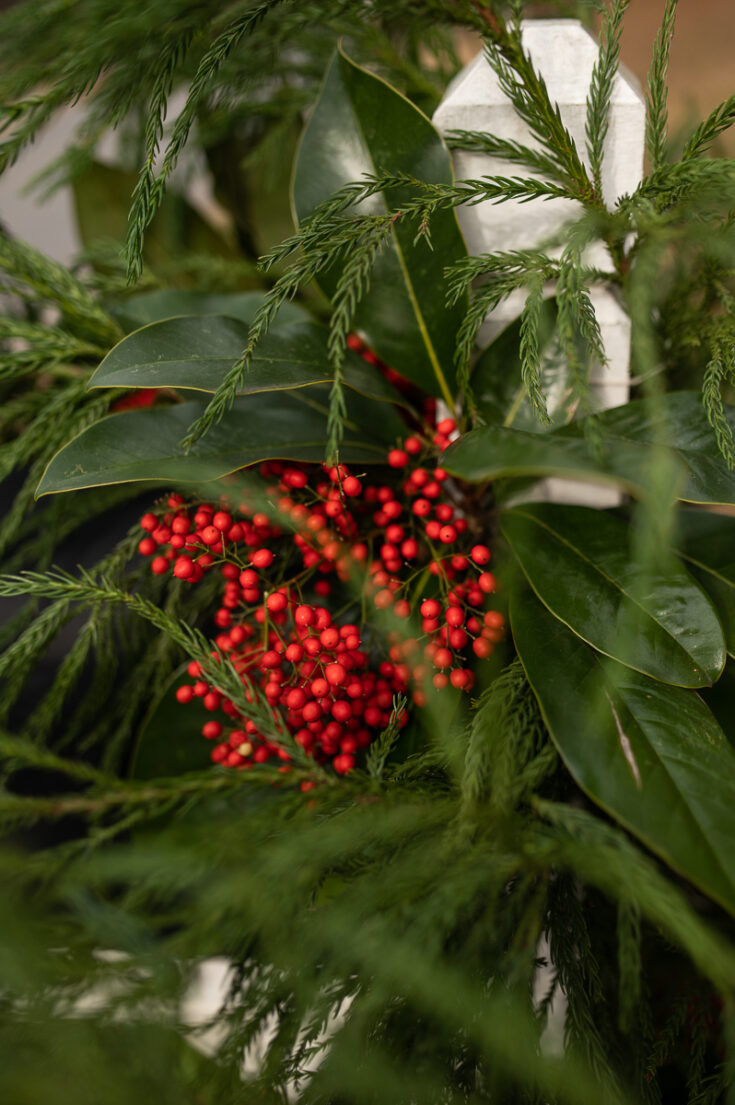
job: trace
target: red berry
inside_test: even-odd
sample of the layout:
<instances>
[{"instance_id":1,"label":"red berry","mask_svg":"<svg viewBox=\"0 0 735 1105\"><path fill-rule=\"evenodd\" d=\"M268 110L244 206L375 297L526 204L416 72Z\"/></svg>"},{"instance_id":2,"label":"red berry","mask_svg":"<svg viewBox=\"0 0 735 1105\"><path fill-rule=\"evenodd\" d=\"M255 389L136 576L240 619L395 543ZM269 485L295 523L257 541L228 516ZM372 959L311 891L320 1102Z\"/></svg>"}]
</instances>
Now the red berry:
<instances>
[{"instance_id":1,"label":"red berry","mask_svg":"<svg viewBox=\"0 0 735 1105\"><path fill-rule=\"evenodd\" d=\"M404 450L400 449L392 449L388 454L387 458L389 466L396 468L402 468L408 463L409 457L408 453Z\"/></svg>"},{"instance_id":2,"label":"red berry","mask_svg":"<svg viewBox=\"0 0 735 1105\"><path fill-rule=\"evenodd\" d=\"M445 435L452 433L456 428L456 421L452 418L445 418L438 423L436 428L438 433Z\"/></svg>"},{"instance_id":3,"label":"red berry","mask_svg":"<svg viewBox=\"0 0 735 1105\"><path fill-rule=\"evenodd\" d=\"M439 538L442 543L447 544L454 542L457 538L457 531L453 525L449 524L440 528L439 534Z\"/></svg>"},{"instance_id":4,"label":"red berry","mask_svg":"<svg viewBox=\"0 0 735 1105\"><path fill-rule=\"evenodd\" d=\"M331 685L336 686L343 684L346 678L347 674L345 667L340 663L333 663L327 665L325 669L325 676L327 680Z\"/></svg>"},{"instance_id":5,"label":"red berry","mask_svg":"<svg viewBox=\"0 0 735 1105\"><path fill-rule=\"evenodd\" d=\"M423 450L423 445L420 439L414 435L405 440L404 445L406 451L412 455L417 455Z\"/></svg>"},{"instance_id":6,"label":"red berry","mask_svg":"<svg viewBox=\"0 0 735 1105\"><path fill-rule=\"evenodd\" d=\"M497 586L495 578L493 574L489 572L482 572L478 579L478 585L481 591L487 594L492 593L497 589Z\"/></svg>"},{"instance_id":7,"label":"red berry","mask_svg":"<svg viewBox=\"0 0 735 1105\"><path fill-rule=\"evenodd\" d=\"M352 497L359 496L363 488L360 482L355 476L349 476L342 482L342 489L345 495Z\"/></svg>"},{"instance_id":8,"label":"red berry","mask_svg":"<svg viewBox=\"0 0 735 1105\"><path fill-rule=\"evenodd\" d=\"M152 555L156 550L158 546L154 539L150 537L146 537L141 540L138 545L138 550L141 555L148 556Z\"/></svg>"},{"instance_id":9,"label":"red berry","mask_svg":"<svg viewBox=\"0 0 735 1105\"><path fill-rule=\"evenodd\" d=\"M155 514L149 512L149 513L144 514L140 521L141 527L146 531L151 532L159 526L159 520Z\"/></svg>"},{"instance_id":10,"label":"red berry","mask_svg":"<svg viewBox=\"0 0 735 1105\"><path fill-rule=\"evenodd\" d=\"M280 591L270 593L266 600L266 606L269 612L274 613L279 613L286 609L288 605L288 600L287 595Z\"/></svg>"},{"instance_id":11,"label":"red berry","mask_svg":"<svg viewBox=\"0 0 735 1105\"><path fill-rule=\"evenodd\" d=\"M436 667L443 668L449 668L452 663L452 654L447 648L440 648L434 653L433 662Z\"/></svg>"},{"instance_id":12,"label":"red berry","mask_svg":"<svg viewBox=\"0 0 735 1105\"><path fill-rule=\"evenodd\" d=\"M440 603L434 599L428 599L423 601L420 607L420 611L423 617L432 619L438 617L441 611Z\"/></svg>"},{"instance_id":13,"label":"red berry","mask_svg":"<svg viewBox=\"0 0 735 1105\"><path fill-rule=\"evenodd\" d=\"M194 696L194 690L192 686L187 684L185 684L176 689L176 698L178 702L184 704L192 700Z\"/></svg>"},{"instance_id":14,"label":"red berry","mask_svg":"<svg viewBox=\"0 0 735 1105\"><path fill-rule=\"evenodd\" d=\"M195 574L195 565L189 556L179 556L174 565L173 572L174 576L180 579L184 580L188 579Z\"/></svg>"},{"instance_id":15,"label":"red berry","mask_svg":"<svg viewBox=\"0 0 735 1105\"><path fill-rule=\"evenodd\" d=\"M222 734L222 725L216 721L209 721L203 725L202 730L203 736L208 739L216 739Z\"/></svg>"},{"instance_id":16,"label":"red berry","mask_svg":"<svg viewBox=\"0 0 735 1105\"><path fill-rule=\"evenodd\" d=\"M355 762L355 757L352 755L344 753L337 756L332 760L335 771L341 774L346 774L354 768Z\"/></svg>"},{"instance_id":17,"label":"red berry","mask_svg":"<svg viewBox=\"0 0 735 1105\"><path fill-rule=\"evenodd\" d=\"M251 563L257 568L263 569L270 567L274 560L274 555L270 549L262 548L251 554Z\"/></svg>"},{"instance_id":18,"label":"red berry","mask_svg":"<svg viewBox=\"0 0 735 1105\"><path fill-rule=\"evenodd\" d=\"M151 569L154 574L165 574L168 570L170 561L162 556L156 556L151 563Z\"/></svg>"},{"instance_id":19,"label":"red berry","mask_svg":"<svg viewBox=\"0 0 735 1105\"><path fill-rule=\"evenodd\" d=\"M212 525L222 532L228 532L233 524L233 520L230 514L224 511L219 511L212 517Z\"/></svg>"},{"instance_id":20,"label":"red berry","mask_svg":"<svg viewBox=\"0 0 735 1105\"><path fill-rule=\"evenodd\" d=\"M484 565L488 563L491 557L490 551L485 545L477 544L472 549L470 555L475 564L480 565Z\"/></svg>"},{"instance_id":21,"label":"red berry","mask_svg":"<svg viewBox=\"0 0 735 1105\"><path fill-rule=\"evenodd\" d=\"M481 659L486 659L493 653L493 644L488 640L482 637L478 637L473 643L472 647L476 656Z\"/></svg>"}]
</instances>

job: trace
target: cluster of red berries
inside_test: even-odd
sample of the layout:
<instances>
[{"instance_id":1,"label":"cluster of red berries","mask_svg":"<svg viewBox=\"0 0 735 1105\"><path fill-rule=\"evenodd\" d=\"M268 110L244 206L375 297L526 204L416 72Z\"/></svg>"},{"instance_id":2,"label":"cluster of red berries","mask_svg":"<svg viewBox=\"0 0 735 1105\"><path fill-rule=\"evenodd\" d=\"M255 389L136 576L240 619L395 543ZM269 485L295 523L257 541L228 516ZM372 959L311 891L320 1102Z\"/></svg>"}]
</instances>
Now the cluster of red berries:
<instances>
[{"instance_id":1,"label":"cluster of red berries","mask_svg":"<svg viewBox=\"0 0 735 1105\"><path fill-rule=\"evenodd\" d=\"M465 552L469 522L462 509L462 490L435 461L455 430L454 420L444 418L426 438L413 434L386 455L393 476L383 480L354 475L345 465L331 467L272 461L261 464L262 494L243 493L235 511L226 503L189 505L178 495L170 496L161 512L144 514L139 552L152 558L151 571L195 584L208 570L218 566L224 579L222 601L214 616L217 648L229 657L250 688L259 687L280 723L308 755L344 774L354 766L357 756L390 721L395 694L406 694L418 707L447 685L469 691L475 681L470 661L487 658L504 632L503 614L487 607L497 583L486 567L491 555L486 543L475 543ZM179 702L201 698L205 707L227 717L205 723L203 735L218 742L211 753L215 762L237 767L290 758L285 746L261 733L253 717L243 717L220 691L202 680L197 663L188 668L194 682L178 688ZM360 624L336 625L326 601L336 608L348 607L353 586L377 613L361 612ZM371 661L383 639L376 623L393 615L386 639L387 652ZM401 632L401 621L415 613L422 633Z\"/></svg>"}]
</instances>

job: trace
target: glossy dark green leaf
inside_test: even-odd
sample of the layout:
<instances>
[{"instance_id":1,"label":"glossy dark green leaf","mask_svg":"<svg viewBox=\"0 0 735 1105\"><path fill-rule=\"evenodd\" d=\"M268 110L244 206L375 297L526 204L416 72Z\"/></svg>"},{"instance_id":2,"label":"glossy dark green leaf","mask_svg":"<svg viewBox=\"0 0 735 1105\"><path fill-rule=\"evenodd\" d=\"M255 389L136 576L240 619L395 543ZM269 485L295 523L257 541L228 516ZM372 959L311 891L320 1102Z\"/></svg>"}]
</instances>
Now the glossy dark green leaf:
<instances>
[{"instance_id":1,"label":"glossy dark green leaf","mask_svg":"<svg viewBox=\"0 0 735 1105\"><path fill-rule=\"evenodd\" d=\"M201 735L202 726L214 717L197 698L184 705L176 701L175 692L180 685L193 682L186 672L186 666L182 666L168 681L151 709L139 735L130 773L133 778L144 779L171 776L204 769L211 765L210 752L213 744Z\"/></svg>"},{"instance_id":2,"label":"glossy dark green leaf","mask_svg":"<svg viewBox=\"0 0 735 1105\"><path fill-rule=\"evenodd\" d=\"M537 502L514 508L503 513L501 527L526 577L545 606L572 631L601 652L656 679L686 687L701 687L712 683L721 674L725 661L725 644L720 623L708 597L675 557L662 557L646 571L633 559L633 531L626 523L606 513L589 508Z\"/></svg>"},{"instance_id":3,"label":"glossy dark green leaf","mask_svg":"<svg viewBox=\"0 0 735 1105\"><path fill-rule=\"evenodd\" d=\"M735 752L699 695L656 682L596 654L545 609L528 590L514 591L511 600L511 624L517 650L552 737L572 777L590 797L672 867L729 910L735 910Z\"/></svg>"},{"instance_id":4,"label":"glossy dark green leaf","mask_svg":"<svg viewBox=\"0 0 735 1105\"><path fill-rule=\"evenodd\" d=\"M487 424L508 427L535 433L548 432L556 426L568 422L574 411L569 409L568 361L552 338L556 323L556 301L550 298L543 303L539 328L540 370L541 383L547 402L547 411L551 421L550 426L541 423L530 402L521 374L520 341L520 318L513 321L483 350L474 366L471 383L478 407Z\"/></svg>"},{"instance_id":5,"label":"glossy dark green leaf","mask_svg":"<svg viewBox=\"0 0 735 1105\"><path fill-rule=\"evenodd\" d=\"M637 497L644 497L648 494L646 483L653 455L652 447L633 442L604 443L597 451L581 434L562 438L558 433L543 434L499 426L487 426L470 431L449 447L442 455L442 467L463 479L474 482L520 477L533 479L554 476L617 487ZM672 490L684 483L685 475L681 462L668 451L659 451L660 463L667 466Z\"/></svg>"},{"instance_id":6,"label":"glossy dark green leaf","mask_svg":"<svg viewBox=\"0 0 735 1105\"><path fill-rule=\"evenodd\" d=\"M710 596L722 623L729 653L735 657L735 518L707 511L683 510L679 516L679 529L680 533L679 550L687 563L687 567Z\"/></svg>"},{"instance_id":7,"label":"glossy dark green leaf","mask_svg":"<svg viewBox=\"0 0 735 1105\"><path fill-rule=\"evenodd\" d=\"M450 153L428 119L410 102L381 79L364 70L338 51L333 57L318 101L307 124L296 160L293 187L294 209L299 222L341 187L377 172L407 173L427 182L449 184L453 181ZM429 392L452 404L455 387L454 358L457 332L466 305L462 302L452 309L447 308L444 269L467 254L453 210L438 213L431 219L431 249L425 239L414 243L418 227L414 221L397 218L389 241L374 263L369 288L355 314L354 325L385 362ZM412 188L398 188L372 198L361 207L361 213L397 211L417 195ZM341 272L336 265L320 277L320 284L331 298Z\"/></svg>"},{"instance_id":8,"label":"glossy dark green leaf","mask_svg":"<svg viewBox=\"0 0 735 1105\"><path fill-rule=\"evenodd\" d=\"M735 504L735 471L730 470L718 450L712 428L707 420L700 394L695 392L673 392L656 398L639 400L602 412L596 416L596 429L612 451L625 443L635 443L651 447L664 445L684 463L688 478L677 495L682 500L696 503ZM555 436L564 439L582 435L585 427L581 421L558 431ZM728 408L727 418L735 432L735 408Z\"/></svg>"},{"instance_id":9,"label":"glossy dark green leaf","mask_svg":"<svg viewBox=\"0 0 735 1105\"><path fill-rule=\"evenodd\" d=\"M618 486L633 495L645 497L649 485L660 496L662 486L670 487L672 497L685 501L714 504L735 504L735 475L720 455L698 393L674 392L652 400L638 400L595 415L594 434L586 435L585 419L546 434L528 433L495 425L468 432L444 453L443 466L466 480L477 481L513 477L539 477L552 475ZM735 431L735 415L731 410L729 417Z\"/></svg>"},{"instance_id":10,"label":"glossy dark green leaf","mask_svg":"<svg viewBox=\"0 0 735 1105\"><path fill-rule=\"evenodd\" d=\"M108 304L108 309L127 332L161 320L184 315L224 315L250 325L265 296L259 291L222 294L208 293L179 289L158 289L123 299L118 299ZM297 321L309 319L309 313L297 304L286 302L281 308L272 323L274 327Z\"/></svg>"},{"instance_id":11,"label":"glossy dark green leaf","mask_svg":"<svg viewBox=\"0 0 735 1105\"><path fill-rule=\"evenodd\" d=\"M162 484L211 480L270 457L321 462L325 453L328 392L323 388L288 392L275 397L269 393L240 398L216 426L187 453L179 445L190 424L202 413L204 405L196 402L111 415L93 424L61 449L51 460L36 491L38 495L131 481L154 481ZM340 454L346 464L384 463L387 443L394 441L405 427L389 405L376 403L353 394L348 400L346 430Z\"/></svg>"},{"instance_id":12,"label":"glossy dark green leaf","mask_svg":"<svg viewBox=\"0 0 735 1105\"><path fill-rule=\"evenodd\" d=\"M169 387L214 392L248 343L248 326L236 319L212 315L172 318L146 326L123 339L104 359L90 380L90 387L156 388ZM333 377L327 350L327 329L311 321L298 321L273 329L259 344L239 391L241 395L324 384ZM348 349L343 368L344 383L364 395L388 402L400 401L401 397L378 369Z\"/></svg>"},{"instance_id":13,"label":"glossy dark green leaf","mask_svg":"<svg viewBox=\"0 0 735 1105\"><path fill-rule=\"evenodd\" d=\"M146 262L155 267L165 266L175 259L194 252L239 261L239 254L234 241L209 224L182 194L170 188L146 234L144 257ZM130 199L137 182L137 173L93 161L91 166L75 179L73 187L77 224L82 241L86 247L103 240L125 241Z\"/></svg>"}]
</instances>

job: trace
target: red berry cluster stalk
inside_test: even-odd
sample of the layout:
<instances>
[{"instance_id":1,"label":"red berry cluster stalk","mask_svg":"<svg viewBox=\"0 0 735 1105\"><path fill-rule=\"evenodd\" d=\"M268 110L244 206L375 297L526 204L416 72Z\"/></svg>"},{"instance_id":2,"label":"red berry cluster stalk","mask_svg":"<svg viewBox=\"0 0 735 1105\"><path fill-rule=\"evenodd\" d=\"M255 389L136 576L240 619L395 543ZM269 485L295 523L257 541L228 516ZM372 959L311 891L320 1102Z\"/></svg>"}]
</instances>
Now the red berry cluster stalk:
<instances>
[{"instance_id":1,"label":"red berry cluster stalk","mask_svg":"<svg viewBox=\"0 0 735 1105\"><path fill-rule=\"evenodd\" d=\"M280 723L307 755L343 774L353 769L358 754L390 723L395 695L407 695L418 706L449 685L469 692L475 679L471 664L488 657L505 630L503 614L488 606L497 584L486 566L492 556L486 543L467 544L468 522L462 508L462 489L436 461L456 429L453 419L444 419L430 433L410 435L387 455L387 467L358 477L343 465L332 467L272 461L259 465L262 492L244 492L234 511L227 502L190 504L172 494L159 512L143 515L140 553L151 558L151 571L196 584L210 569L219 568L224 582L221 604L214 615L217 648L229 656L248 688L259 687ZM245 768L274 759L288 771L289 750L260 731L254 718L243 715L221 691L203 680L197 663L188 666L193 682L180 687L176 695L183 704L199 696L208 710L225 717L205 723L202 735L215 741L211 759L226 766ZM336 611L353 601L355 584L365 600L362 624L340 624ZM393 615L385 647L375 623Z\"/></svg>"}]
</instances>

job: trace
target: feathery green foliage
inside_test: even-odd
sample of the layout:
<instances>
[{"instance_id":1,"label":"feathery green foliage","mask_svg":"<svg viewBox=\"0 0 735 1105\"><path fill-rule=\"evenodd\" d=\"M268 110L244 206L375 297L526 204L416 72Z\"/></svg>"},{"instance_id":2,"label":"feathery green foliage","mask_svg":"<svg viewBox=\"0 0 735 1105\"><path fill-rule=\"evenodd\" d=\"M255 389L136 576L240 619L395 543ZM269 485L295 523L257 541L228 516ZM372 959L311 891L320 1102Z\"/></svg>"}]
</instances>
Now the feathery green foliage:
<instances>
[{"instance_id":1,"label":"feathery green foliage","mask_svg":"<svg viewBox=\"0 0 735 1105\"><path fill-rule=\"evenodd\" d=\"M10 502L0 527L0 596L12 612L1 632L0 773L1 1074L3 1098L19 1105L302 1102L306 1105L589 1105L721 1105L735 1094L735 926L719 895L693 889L667 854L655 860L616 803L616 768L646 779L636 797L643 809L671 760L649 761L658 747L623 694L637 672L611 680L618 747L599 771L602 801L548 723L510 635L486 665L477 663L477 690L447 710L438 695L419 709L402 695L360 767L340 777L305 754L264 696L209 635L217 582L171 586L135 559L140 528L132 524L161 486L101 486L35 503L33 495L52 456L129 397L117 389L86 389L91 373L131 323L136 294L152 289L260 292L245 347L184 439L186 448L207 437L230 411L260 343L292 299L327 321L331 384L307 401L324 417L324 461L338 461L352 413L344 383L346 344L397 225L428 258L443 214L480 203L576 201L576 220L534 248L498 250L448 263L436 301L462 310L455 347L461 430L473 421L524 461L537 450L569 450L586 477L579 438L602 464L638 440L676 451L687 460L687 502L733 503L734 163L708 154L735 117L732 96L693 131L679 163L668 162L666 80L676 1L667 0L649 77L647 141L651 170L634 192L609 205L601 195L605 152L626 0L581 5L603 14L600 50L587 101L585 150L579 149L521 44L522 0L321 0L253 2L82 0L26 0L0 18L1 168L10 165L58 109L83 98L86 112L73 150L51 170L60 179L84 173L109 125L121 127L126 167L137 170L125 242L89 243L74 273L6 234L0 235L0 477ZM381 167L322 201L293 234L269 236L259 187L313 104L335 44L430 113L457 67L454 27L482 36L489 65L529 133L525 142L472 130L453 133L448 144L521 167L442 183ZM268 764L243 772L220 768L138 777L140 743L188 659L292 759L288 775ZM671 405L646 421L634 402L611 438L605 416L559 430L559 414L591 412L589 373L607 360L593 292L610 288L630 314L636 395L665 399L668 390L701 391L700 421L670 431ZM207 159L242 256L199 253L143 267L143 248L188 145ZM616 510L631 521L631 548L609 550L638 585L669 560L680 516L672 470L651 446L650 500ZM529 492L511 462L494 487L452 475L448 485L473 542L490 540L502 597L514 591L523 568L497 534L504 497ZM719 685L691 693L651 679L646 703L679 692L709 719L706 731L677 732L679 769L700 767L698 740L733 737L731 706L722 706L731 660ZM525 296L512 347L492 385L473 376L477 336L488 312L518 291ZM730 561L713 565L712 619L721 639L733 609ZM217 962L226 966L226 982L206 1019L192 1013L192 994ZM591 588L560 554L557 585L583 597ZM362 594L339 617L361 610L376 641L385 628ZM709 844L716 850L729 810L712 799ZM151 415L180 402L186 389L159 388ZM412 581L415 603L441 583L421 568ZM555 335L545 343L542 304L555 296ZM337 274L330 303L312 287L329 271ZM671 833L686 833L688 806L672 815ZM543 12L580 15L580 5L559 1ZM725 518L707 553L730 540ZM214 497L242 490L235 482L206 489ZM606 260L590 264L589 247L603 243ZM179 92L184 106L172 119L167 110ZM557 472L546 458L533 476ZM592 648L566 627L585 656ZM183 739L175 721L165 740Z\"/></svg>"}]
</instances>

